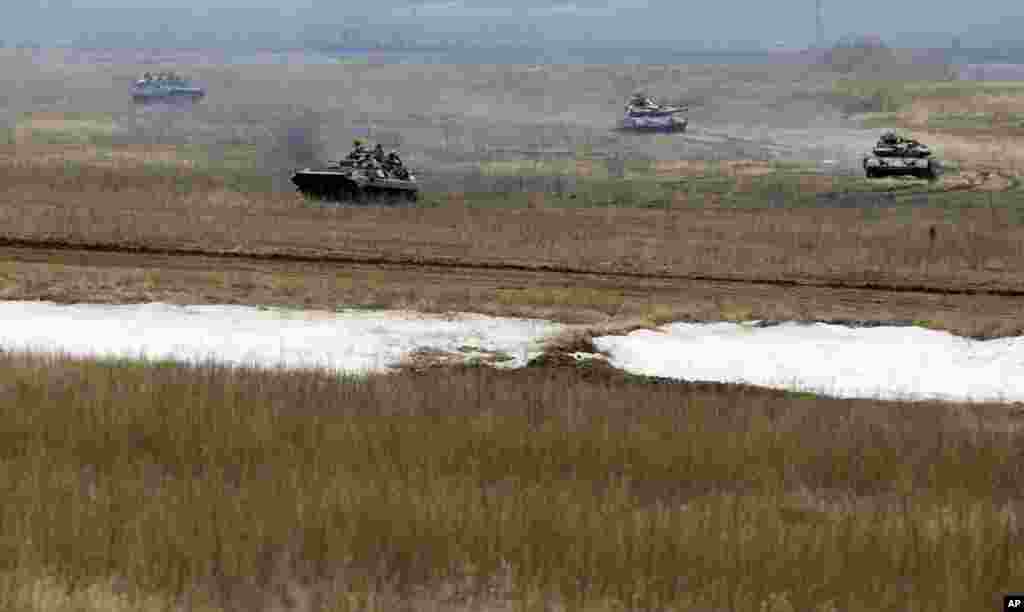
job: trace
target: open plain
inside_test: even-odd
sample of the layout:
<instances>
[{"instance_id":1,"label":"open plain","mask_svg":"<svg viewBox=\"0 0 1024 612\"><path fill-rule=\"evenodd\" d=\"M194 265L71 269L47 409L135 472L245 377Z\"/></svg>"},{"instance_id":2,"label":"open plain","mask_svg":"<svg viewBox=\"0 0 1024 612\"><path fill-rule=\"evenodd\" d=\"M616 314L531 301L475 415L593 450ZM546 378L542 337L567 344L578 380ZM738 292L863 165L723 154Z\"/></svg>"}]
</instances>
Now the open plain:
<instances>
[{"instance_id":1,"label":"open plain","mask_svg":"<svg viewBox=\"0 0 1024 612\"><path fill-rule=\"evenodd\" d=\"M537 317L569 324L541 358L514 372L420 361L398 373L365 377L11 354L0 355L0 496L13 502L0 506L0 608L35 612L121 610L763 610L767 612L986 609L1024 581L1020 406L841 400L748 387L646 378L568 356L596 352L592 339L676 321L771 320L910 323L982 339L1024 335L1024 193L1019 189L1021 84L851 79L822 65L708 66L172 65L209 86L208 99L189 110L133 107L126 87L147 65L75 63L61 51L0 50L4 89L0 143L0 299L74 302L272 305L330 310L354 307ZM286 182L292 169L344 154L356 135L397 147L423 179L424 197L418 206L334 206L300 199ZM858 159L889 125L932 144L947 170L937 182L862 179ZM613 131L625 97L637 89L692 107L686 134L655 136Z\"/></svg>"}]
</instances>

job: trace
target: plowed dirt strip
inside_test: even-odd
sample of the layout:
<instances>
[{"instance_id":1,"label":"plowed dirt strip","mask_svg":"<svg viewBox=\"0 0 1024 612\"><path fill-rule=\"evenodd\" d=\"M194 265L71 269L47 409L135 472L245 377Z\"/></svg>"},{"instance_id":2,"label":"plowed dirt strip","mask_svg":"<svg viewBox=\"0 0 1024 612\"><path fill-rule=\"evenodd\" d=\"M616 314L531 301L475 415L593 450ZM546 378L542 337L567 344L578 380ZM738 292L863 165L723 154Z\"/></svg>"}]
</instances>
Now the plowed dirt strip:
<instances>
[{"instance_id":1,"label":"plowed dirt strip","mask_svg":"<svg viewBox=\"0 0 1024 612\"><path fill-rule=\"evenodd\" d=\"M762 278L747 278L740 276L691 274L687 275L662 274L618 269L598 270L544 263L534 264L466 259L442 256L395 256L330 252L303 252L292 250L251 251L169 247L142 244L75 242L28 238L0 237L0 248L35 249L58 252L65 251L132 254L142 256L203 257L223 259L309 263L384 265L411 267L431 267L498 272L523 271L552 273L576 277L596 275L609 278L707 282L786 287L815 287L825 289L857 289L895 293L907 292L946 295L1024 297L1024 289L985 283L959 282L952 286L940 286L886 279L857 281L817 278L813 276Z\"/></svg>"},{"instance_id":2,"label":"plowed dirt strip","mask_svg":"<svg viewBox=\"0 0 1024 612\"><path fill-rule=\"evenodd\" d=\"M755 319L849 322L912 322L965 336L989 338L1024 334L1024 299L997 295L974 295L651 277L607 274L565 274L553 271L422 264L385 264L342 261L271 259L115 251L0 247L0 298L76 302L119 303L157 301L185 304L205 303L271 305L332 310L344 306L403 308L433 312L468 311L503 316L523 316L557 320L565 323L640 326L675 320L732 320Z\"/></svg>"}]
</instances>

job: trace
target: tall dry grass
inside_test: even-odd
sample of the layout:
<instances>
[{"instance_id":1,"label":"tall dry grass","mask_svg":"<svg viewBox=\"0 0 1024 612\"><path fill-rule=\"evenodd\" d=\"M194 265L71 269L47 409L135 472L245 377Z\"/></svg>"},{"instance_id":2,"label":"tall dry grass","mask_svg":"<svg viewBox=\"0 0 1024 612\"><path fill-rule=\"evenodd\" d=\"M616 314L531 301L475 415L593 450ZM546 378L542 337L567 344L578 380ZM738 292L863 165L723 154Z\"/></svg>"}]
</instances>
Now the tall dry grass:
<instances>
[{"instance_id":1,"label":"tall dry grass","mask_svg":"<svg viewBox=\"0 0 1024 612\"><path fill-rule=\"evenodd\" d=\"M272 372L161 363L103 362L4 354L0 446L0 608L23 610L512 610L829 610L986 609L1024 578L1024 552L1017 524L1024 475L1020 468L1021 433L1006 409L815 399L775 392L652 383L603 371L538 368L504 374L484 368L455 369L442 376L403 374L350 380L313 372Z\"/></svg>"},{"instance_id":2,"label":"tall dry grass","mask_svg":"<svg viewBox=\"0 0 1024 612\"><path fill-rule=\"evenodd\" d=\"M716 194L687 192L666 200L658 209L641 209L628 206L566 207L555 205L556 196L529 195L530 207L494 207L476 204L471 194L458 193L433 207L313 207L297 196L243 187L246 179L176 166L68 163L61 165L28 159L4 162L0 197L0 230L6 237L251 252L431 260L467 263L566 266L582 270L707 275L748 279L809 278L854 282L873 281L947 288L981 287L1024 288L1018 270L1024 262L1024 228L1019 224L1018 193L930 194L943 208L785 208L738 210L712 205L723 200ZM780 197L803 188L798 181L776 192Z\"/></svg>"}]
</instances>

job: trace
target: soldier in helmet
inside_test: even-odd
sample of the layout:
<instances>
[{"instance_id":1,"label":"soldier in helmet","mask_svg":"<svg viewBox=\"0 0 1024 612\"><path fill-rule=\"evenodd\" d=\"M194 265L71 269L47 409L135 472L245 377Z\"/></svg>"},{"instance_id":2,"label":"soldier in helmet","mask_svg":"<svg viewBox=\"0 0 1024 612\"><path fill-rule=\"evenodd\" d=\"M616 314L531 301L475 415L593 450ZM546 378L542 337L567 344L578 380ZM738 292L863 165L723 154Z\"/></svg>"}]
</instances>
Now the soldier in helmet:
<instances>
[{"instance_id":1,"label":"soldier in helmet","mask_svg":"<svg viewBox=\"0 0 1024 612\"><path fill-rule=\"evenodd\" d=\"M391 150L386 156L384 162L384 167L386 172L391 175L397 176L401 178L403 166L402 162L395 150Z\"/></svg>"},{"instance_id":2,"label":"soldier in helmet","mask_svg":"<svg viewBox=\"0 0 1024 612\"><path fill-rule=\"evenodd\" d=\"M387 154L386 163L395 168L401 168L403 164L396 150L392 150Z\"/></svg>"},{"instance_id":3,"label":"soldier in helmet","mask_svg":"<svg viewBox=\"0 0 1024 612\"><path fill-rule=\"evenodd\" d=\"M353 149L348 156L349 159L358 161L362 159L367 156L367 151L362 140L357 138L353 142Z\"/></svg>"},{"instance_id":4,"label":"soldier in helmet","mask_svg":"<svg viewBox=\"0 0 1024 612\"><path fill-rule=\"evenodd\" d=\"M369 170L372 175L381 178L385 177L384 169L383 165L376 157L371 155L366 160L364 167Z\"/></svg>"},{"instance_id":5,"label":"soldier in helmet","mask_svg":"<svg viewBox=\"0 0 1024 612\"><path fill-rule=\"evenodd\" d=\"M381 164L384 164L385 160L385 156L383 148L381 144L377 143L373 151L373 156L376 161Z\"/></svg>"},{"instance_id":6,"label":"soldier in helmet","mask_svg":"<svg viewBox=\"0 0 1024 612\"><path fill-rule=\"evenodd\" d=\"M888 130L882 134L880 139L880 143L887 145L894 146L900 143L900 139L894 131Z\"/></svg>"}]
</instances>

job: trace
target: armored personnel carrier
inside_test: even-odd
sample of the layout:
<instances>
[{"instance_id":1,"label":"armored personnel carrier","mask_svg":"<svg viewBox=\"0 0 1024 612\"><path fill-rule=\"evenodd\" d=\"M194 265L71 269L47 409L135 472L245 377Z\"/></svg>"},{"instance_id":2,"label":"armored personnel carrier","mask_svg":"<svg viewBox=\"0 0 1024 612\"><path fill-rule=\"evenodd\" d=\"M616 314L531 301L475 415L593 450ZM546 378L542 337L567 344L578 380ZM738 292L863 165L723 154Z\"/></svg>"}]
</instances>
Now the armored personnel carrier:
<instances>
[{"instance_id":1,"label":"armored personnel carrier","mask_svg":"<svg viewBox=\"0 0 1024 612\"><path fill-rule=\"evenodd\" d=\"M332 162L321 168L307 168L296 171L290 180L304 196L328 201L362 203L407 201L412 202L417 201L419 189L415 175L408 170L395 152L385 155L379 145L373 152L363 148L362 143L357 143L355 149L344 159Z\"/></svg>"},{"instance_id":2,"label":"armored personnel carrier","mask_svg":"<svg viewBox=\"0 0 1024 612\"><path fill-rule=\"evenodd\" d=\"M687 110L687 107L669 106L658 103L654 98L640 94L635 94L626 106L624 115L620 122L619 129L643 131L674 132L684 132L688 124L688 119L678 116Z\"/></svg>"},{"instance_id":3,"label":"armored personnel carrier","mask_svg":"<svg viewBox=\"0 0 1024 612\"><path fill-rule=\"evenodd\" d=\"M886 132L872 150L872 153L864 158L863 165L867 178L878 178L887 176L908 175L930 180L936 179L940 171L939 162L933 158L931 150L925 145L915 140L902 138L891 132Z\"/></svg>"},{"instance_id":4,"label":"armored personnel carrier","mask_svg":"<svg viewBox=\"0 0 1024 612\"><path fill-rule=\"evenodd\" d=\"M201 87L194 85L191 81L172 72L154 74L147 72L132 85L132 97L134 102L143 104L152 103L196 102L205 96L205 90Z\"/></svg>"}]
</instances>

